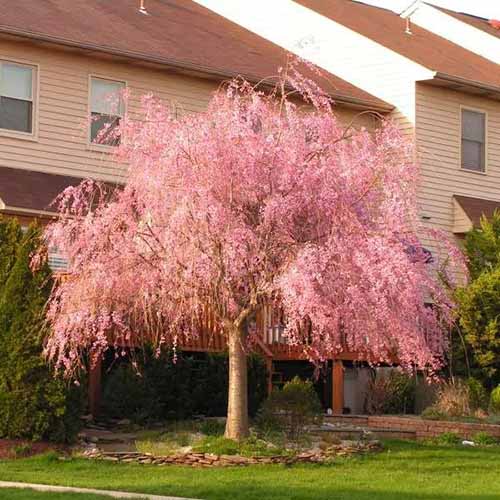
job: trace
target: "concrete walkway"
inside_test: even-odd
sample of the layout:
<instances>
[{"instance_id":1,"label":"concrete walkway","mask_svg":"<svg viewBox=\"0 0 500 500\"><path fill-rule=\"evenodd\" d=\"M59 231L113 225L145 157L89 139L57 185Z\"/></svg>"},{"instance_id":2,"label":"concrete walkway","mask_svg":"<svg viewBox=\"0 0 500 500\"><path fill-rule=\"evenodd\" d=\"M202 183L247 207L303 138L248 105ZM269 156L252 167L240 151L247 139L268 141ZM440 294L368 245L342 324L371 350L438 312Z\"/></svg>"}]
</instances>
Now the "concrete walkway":
<instances>
[{"instance_id":1,"label":"concrete walkway","mask_svg":"<svg viewBox=\"0 0 500 500\"><path fill-rule=\"evenodd\" d=\"M79 493L100 495L115 498L133 499L154 500L198 500L180 497L163 496L144 494L124 492L104 490L70 487L45 485L37 484L14 482L0 481L0 488L11 488L30 489L43 492L68 493Z\"/></svg>"}]
</instances>

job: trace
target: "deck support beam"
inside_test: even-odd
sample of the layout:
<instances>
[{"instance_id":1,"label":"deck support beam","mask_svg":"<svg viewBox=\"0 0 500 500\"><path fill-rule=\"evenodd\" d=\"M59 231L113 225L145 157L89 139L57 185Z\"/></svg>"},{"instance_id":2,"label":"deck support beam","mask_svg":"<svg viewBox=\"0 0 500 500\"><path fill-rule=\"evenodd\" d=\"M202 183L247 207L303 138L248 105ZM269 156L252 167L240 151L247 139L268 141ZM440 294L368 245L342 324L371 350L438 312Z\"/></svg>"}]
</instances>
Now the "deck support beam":
<instances>
[{"instance_id":1,"label":"deck support beam","mask_svg":"<svg viewBox=\"0 0 500 500\"><path fill-rule=\"evenodd\" d=\"M271 357L266 357L266 361L267 381L267 396L269 397L272 391L273 387L273 378L272 380L273 374L273 361Z\"/></svg>"},{"instance_id":2,"label":"deck support beam","mask_svg":"<svg viewBox=\"0 0 500 500\"><path fill-rule=\"evenodd\" d=\"M102 362L100 357L96 360L94 365L90 364L89 373L89 385L88 389L89 393L89 410L91 415L95 418L99 414L101 399L101 392L102 390L101 385L102 379L101 375L102 371Z\"/></svg>"},{"instance_id":3,"label":"deck support beam","mask_svg":"<svg viewBox=\"0 0 500 500\"><path fill-rule=\"evenodd\" d=\"M344 369L342 360L332 360L332 409L334 414L339 415L343 413L344 403Z\"/></svg>"}]
</instances>

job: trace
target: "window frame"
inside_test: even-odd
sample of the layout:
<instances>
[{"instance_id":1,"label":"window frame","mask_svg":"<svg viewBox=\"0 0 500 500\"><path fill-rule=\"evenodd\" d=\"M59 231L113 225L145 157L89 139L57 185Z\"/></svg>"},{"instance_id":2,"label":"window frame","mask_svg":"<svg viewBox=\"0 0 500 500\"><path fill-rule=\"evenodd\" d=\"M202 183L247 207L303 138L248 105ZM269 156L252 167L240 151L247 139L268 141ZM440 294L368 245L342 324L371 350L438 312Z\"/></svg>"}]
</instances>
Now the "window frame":
<instances>
[{"instance_id":1,"label":"window frame","mask_svg":"<svg viewBox=\"0 0 500 500\"><path fill-rule=\"evenodd\" d=\"M96 151L107 152L111 152L115 151L117 146L96 143L92 142L91 133L92 99L92 79L109 81L110 82L123 84L123 90L127 90L128 86L128 82L124 79L107 75L92 73L88 74L88 85L87 118L89 122L87 129L87 149ZM123 107L123 111L122 115L116 115L122 118L127 114L127 102L124 100Z\"/></svg>"},{"instance_id":2,"label":"window frame","mask_svg":"<svg viewBox=\"0 0 500 500\"><path fill-rule=\"evenodd\" d=\"M36 142L38 142L38 130L39 114L38 107L40 83L40 64L31 61L4 56L0 54L0 71L3 63L6 63L23 67L29 67L32 71L32 97L31 101L32 105L32 128L31 132L27 132L3 128L0 127L0 136L26 140Z\"/></svg>"},{"instance_id":3,"label":"window frame","mask_svg":"<svg viewBox=\"0 0 500 500\"><path fill-rule=\"evenodd\" d=\"M465 105L460 105L459 128L459 167L460 171L465 172L482 175L488 175L488 123L489 119L488 112L484 109L474 107ZM462 141L464 140L463 135L463 111L469 111L475 113L482 114L484 117L484 170L474 170L463 166L463 150Z\"/></svg>"}]
</instances>

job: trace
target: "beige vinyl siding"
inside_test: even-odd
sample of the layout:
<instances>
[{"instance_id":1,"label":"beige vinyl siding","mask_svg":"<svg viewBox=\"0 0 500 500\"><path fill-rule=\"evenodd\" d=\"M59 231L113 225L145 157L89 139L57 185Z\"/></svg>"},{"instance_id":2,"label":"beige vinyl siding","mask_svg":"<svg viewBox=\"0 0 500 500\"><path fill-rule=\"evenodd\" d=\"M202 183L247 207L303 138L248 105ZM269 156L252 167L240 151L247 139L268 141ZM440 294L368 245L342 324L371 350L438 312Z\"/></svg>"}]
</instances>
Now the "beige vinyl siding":
<instances>
[{"instance_id":1,"label":"beige vinyl siding","mask_svg":"<svg viewBox=\"0 0 500 500\"><path fill-rule=\"evenodd\" d=\"M461 195L491 200L500 201L500 102L424 84L417 84L416 99L416 130L418 154L421 166L421 184L419 200L422 214L429 217L429 225L449 231L453 231L454 217L453 195ZM461 169L461 111L462 107L483 111L487 113L486 152L486 172L482 173Z\"/></svg>"},{"instance_id":2,"label":"beige vinyl siding","mask_svg":"<svg viewBox=\"0 0 500 500\"><path fill-rule=\"evenodd\" d=\"M453 224L453 232L457 234L462 234L467 232L472 229L472 225L471 221L467 215L458 202L454 198L453 203L453 215L454 219Z\"/></svg>"},{"instance_id":3,"label":"beige vinyl siding","mask_svg":"<svg viewBox=\"0 0 500 500\"><path fill-rule=\"evenodd\" d=\"M89 76L93 75L126 82L131 94L128 110L133 113L138 110L140 97L151 92L163 100L174 103L179 113L204 111L213 92L220 86L219 82L136 65L128 64L37 45L12 41L0 41L0 59L21 61L38 65L39 84L35 120L38 131L37 140L26 140L6 136L0 130L0 165L81 177L91 177L107 180L118 179L122 174L120 167L111 161L111 155L88 145ZM357 116L361 111L338 105L336 111L343 122L348 123L354 118L357 125L373 128L377 121L368 115Z\"/></svg>"},{"instance_id":4,"label":"beige vinyl siding","mask_svg":"<svg viewBox=\"0 0 500 500\"><path fill-rule=\"evenodd\" d=\"M205 109L210 96L218 87L217 82L180 75L130 64L120 63L62 51L13 42L0 41L0 59L23 61L38 65L39 78L38 98L35 118L38 128L38 135L35 141L4 136L0 131L0 162L2 166L22 168L83 177L90 176L103 179L115 179L121 175L120 169L111 159L111 154L93 150L88 144L88 119L89 75L95 75L126 81L131 93L130 112L138 111L140 96L152 92L163 100L175 102L180 111L195 112Z\"/></svg>"}]
</instances>

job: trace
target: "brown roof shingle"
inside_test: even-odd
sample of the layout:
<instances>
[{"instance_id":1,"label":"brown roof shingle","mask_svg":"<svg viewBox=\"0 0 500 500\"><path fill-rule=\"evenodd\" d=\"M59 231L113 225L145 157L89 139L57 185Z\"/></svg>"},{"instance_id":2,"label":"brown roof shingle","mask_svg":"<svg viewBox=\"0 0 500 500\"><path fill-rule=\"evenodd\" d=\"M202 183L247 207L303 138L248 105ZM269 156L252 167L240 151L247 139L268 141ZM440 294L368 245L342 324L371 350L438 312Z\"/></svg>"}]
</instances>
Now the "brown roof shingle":
<instances>
[{"instance_id":1,"label":"brown roof shingle","mask_svg":"<svg viewBox=\"0 0 500 500\"><path fill-rule=\"evenodd\" d=\"M496 37L500 38L500 29L495 28L490 24L489 20L479 17L463 13L456 12L436 5L430 4L435 8L459 20L485 32Z\"/></svg>"},{"instance_id":2,"label":"brown roof shingle","mask_svg":"<svg viewBox=\"0 0 500 500\"><path fill-rule=\"evenodd\" d=\"M472 223L474 227L478 227L480 223L481 218L483 215L488 218L491 218L493 214L496 210L500 210L500 201L498 202L476 198L456 195L454 197L466 214Z\"/></svg>"},{"instance_id":3,"label":"brown roof shingle","mask_svg":"<svg viewBox=\"0 0 500 500\"><path fill-rule=\"evenodd\" d=\"M0 32L16 34L136 58L180 68L201 71L224 78L241 75L253 81L277 75L278 67L287 63L285 50L190 0L147 0L146 5L149 16L138 12L139 0L15 0L0 0ZM352 98L390 110L390 105L334 75L325 75L325 89L340 100Z\"/></svg>"},{"instance_id":4,"label":"brown roof shingle","mask_svg":"<svg viewBox=\"0 0 500 500\"><path fill-rule=\"evenodd\" d=\"M405 33L406 21L394 12L369 5L348 0L294 0L302 5L355 31L429 69L438 72L500 88L500 66L416 25L411 25L411 36Z\"/></svg>"},{"instance_id":5,"label":"brown roof shingle","mask_svg":"<svg viewBox=\"0 0 500 500\"><path fill-rule=\"evenodd\" d=\"M70 186L75 186L81 183L83 179L75 177L51 174L21 169L17 169L5 167L0 167L0 200L6 205L7 209L16 209L41 211L50 212L56 212L55 208L51 206L56 197L66 188Z\"/></svg>"}]
</instances>

